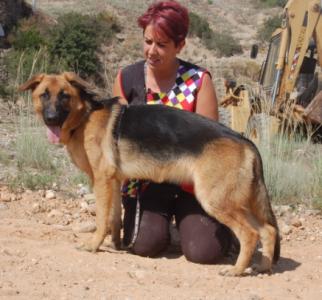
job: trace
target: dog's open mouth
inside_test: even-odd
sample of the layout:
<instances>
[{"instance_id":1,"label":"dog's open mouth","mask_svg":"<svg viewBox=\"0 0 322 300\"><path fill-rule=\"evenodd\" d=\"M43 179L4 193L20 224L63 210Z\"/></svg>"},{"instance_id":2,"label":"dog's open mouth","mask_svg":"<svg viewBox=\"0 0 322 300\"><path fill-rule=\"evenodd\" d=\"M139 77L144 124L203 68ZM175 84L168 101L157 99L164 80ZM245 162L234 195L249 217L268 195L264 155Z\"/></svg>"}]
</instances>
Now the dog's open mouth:
<instances>
[{"instance_id":1,"label":"dog's open mouth","mask_svg":"<svg viewBox=\"0 0 322 300\"><path fill-rule=\"evenodd\" d=\"M47 137L50 143L57 144L58 144L60 140L60 136L61 128L58 126L47 126Z\"/></svg>"}]
</instances>

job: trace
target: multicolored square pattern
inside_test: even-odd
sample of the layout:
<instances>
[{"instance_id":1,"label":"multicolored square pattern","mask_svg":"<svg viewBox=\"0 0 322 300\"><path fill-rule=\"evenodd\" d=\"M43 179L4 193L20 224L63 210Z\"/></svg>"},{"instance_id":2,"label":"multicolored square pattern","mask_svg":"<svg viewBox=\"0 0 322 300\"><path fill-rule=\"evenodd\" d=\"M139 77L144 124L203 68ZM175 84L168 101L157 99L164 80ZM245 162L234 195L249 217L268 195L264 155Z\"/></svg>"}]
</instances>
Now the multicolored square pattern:
<instances>
[{"instance_id":1,"label":"multicolored square pattern","mask_svg":"<svg viewBox=\"0 0 322 300\"><path fill-rule=\"evenodd\" d=\"M180 65L178 69L177 77L174 85L172 89L167 93L156 93L149 90L147 93L147 104L162 104L190 111L194 111L195 105L195 99L199 88L200 88L202 76L205 71L201 70L197 68L188 68L184 65Z\"/></svg>"}]
</instances>

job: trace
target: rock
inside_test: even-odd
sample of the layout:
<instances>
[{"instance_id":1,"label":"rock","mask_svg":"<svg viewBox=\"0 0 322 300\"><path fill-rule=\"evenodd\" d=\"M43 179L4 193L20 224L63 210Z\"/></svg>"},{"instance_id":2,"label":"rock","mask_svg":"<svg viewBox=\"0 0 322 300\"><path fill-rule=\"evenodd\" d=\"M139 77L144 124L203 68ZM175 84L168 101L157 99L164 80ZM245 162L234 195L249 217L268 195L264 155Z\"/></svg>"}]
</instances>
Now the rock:
<instances>
[{"instance_id":1,"label":"rock","mask_svg":"<svg viewBox=\"0 0 322 300\"><path fill-rule=\"evenodd\" d=\"M281 216L286 215L286 214L291 212L292 211L292 207L289 205L276 205L278 206L274 206L274 210L278 216Z\"/></svg>"},{"instance_id":2,"label":"rock","mask_svg":"<svg viewBox=\"0 0 322 300\"><path fill-rule=\"evenodd\" d=\"M56 195L54 191L52 190L47 190L45 194L45 198L49 200L57 198L56 197Z\"/></svg>"},{"instance_id":3,"label":"rock","mask_svg":"<svg viewBox=\"0 0 322 300\"><path fill-rule=\"evenodd\" d=\"M72 230L77 233L85 233L94 232L96 230L96 226L94 222L85 222L76 225L72 227Z\"/></svg>"},{"instance_id":4,"label":"rock","mask_svg":"<svg viewBox=\"0 0 322 300\"><path fill-rule=\"evenodd\" d=\"M47 216L49 218L57 217L61 217L63 214L62 212L56 209L52 209L54 210L51 210Z\"/></svg>"},{"instance_id":5,"label":"rock","mask_svg":"<svg viewBox=\"0 0 322 300\"><path fill-rule=\"evenodd\" d=\"M91 214L91 215L96 216L96 205L95 204L92 204L88 205L87 211Z\"/></svg>"},{"instance_id":6,"label":"rock","mask_svg":"<svg viewBox=\"0 0 322 300\"><path fill-rule=\"evenodd\" d=\"M314 209L310 209L308 210L304 213L308 216L316 216L322 213L320 212L322 211Z\"/></svg>"},{"instance_id":7,"label":"rock","mask_svg":"<svg viewBox=\"0 0 322 300\"><path fill-rule=\"evenodd\" d=\"M4 202L10 202L11 200L11 194L9 192L5 191L6 192L1 192L0 196L0 200L2 200Z\"/></svg>"},{"instance_id":8,"label":"rock","mask_svg":"<svg viewBox=\"0 0 322 300\"><path fill-rule=\"evenodd\" d=\"M4 203L0 203L0 211L3 211L8 209L9 208L8 205L7 205Z\"/></svg>"},{"instance_id":9,"label":"rock","mask_svg":"<svg viewBox=\"0 0 322 300\"><path fill-rule=\"evenodd\" d=\"M131 271L127 272L128 276L131 278L136 279L140 279L140 280L144 279L144 278L146 274L146 272L142 270L134 270L136 271Z\"/></svg>"},{"instance_id":10,"label":"rock","mask_svg":"<svg viewBox=\"0 0 322 300\"><path fill-rule=\"evenodd\" d=\"M54 227L52 228L62 231L66 231L70 230L70 227L68 226L57 224L56 224L52 226Z\"/></svg>"},{"instance_id":11,"label":"rock","mask_svg":"<svg viewBox=\"0 0 322 300\"><path fill-rule=\"evenodd\" d=\"M94 202L95 202L95 195L92 193L84 195L84 197L85 201L89 203Z\"/></svg>"},{"instance_id":12,"label":"rock","mask_svg":"<svg viewBox=\"0 0 322 300\"><path fill-rule=\"evenodd\" d=\"M81 211L85 211L85 213L88 209L88 205L89 206L87 202L83 201L80 203Z\"/></svg>"},{"instance_id":13,"label":"rock","mask_svg":"<svg viewBox=\"0 0 322 300\"><path fill-rule=\"evenodd\" d=\"M31 212L35 214L40 212L41 210L41 205L38 203L34 203L32 206Z\"/></svg>"},{"instance_id":14,"label":"rock","mask_svg":"<svg viewBox=\"0 0 322 300\"><path fill-rule=\"evenodd\" d=\"M292 228L288 225L284 224L281 228L281 232L285 235L289 235L292 231Z\"/></svg>"},{"instance_id":15,"label":"rock","mask_svg":"<svg viewBox=\"0 0 322 300\"><path fill-rule=\"evenodd\" d=\"M82 197L90 192L88 187L81 184L79 184L78 187L77 194Z\"/></svg>"},{"instance_id":16,"label":"rock","mask_svg":"<svg viewBox=\"0 0 322 300\"><path fill-rule=\"evenodd\" d=\"M291 225L295 227L301 227L302 226L302 222L299 220L301 219L295 218L291 221Z\"/></svg>"}]
</instances>

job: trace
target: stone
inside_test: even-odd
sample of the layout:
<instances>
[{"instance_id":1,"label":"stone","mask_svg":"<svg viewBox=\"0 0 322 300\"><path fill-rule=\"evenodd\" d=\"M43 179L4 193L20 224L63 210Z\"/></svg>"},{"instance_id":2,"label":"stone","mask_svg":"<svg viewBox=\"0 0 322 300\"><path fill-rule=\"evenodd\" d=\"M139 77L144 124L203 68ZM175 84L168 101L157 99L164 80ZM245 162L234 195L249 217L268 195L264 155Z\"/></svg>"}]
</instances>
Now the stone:
<instances>
[{"instance_id":1,"label":"stone","mask_svg":"<svg viewBox=\"0 0 322 300\"><path fill-rule=\"evenodd\" d=\"M72 227L72 230L77 233L85 233L94 232L96 230L96 226L94 222L83 222L85 223L80 223Z\"/></svg>"},{"instance_id":2,"label":"stone","mask_svg":"<svg viewBox=\"0 0 322 300\"><path fill-rule=\"evenodd\" d=\"M49 200L57 198L56 197L56 195L54 191L52 190L47 190L45 194L45 198Z\"/></svg>"}]
</instances>

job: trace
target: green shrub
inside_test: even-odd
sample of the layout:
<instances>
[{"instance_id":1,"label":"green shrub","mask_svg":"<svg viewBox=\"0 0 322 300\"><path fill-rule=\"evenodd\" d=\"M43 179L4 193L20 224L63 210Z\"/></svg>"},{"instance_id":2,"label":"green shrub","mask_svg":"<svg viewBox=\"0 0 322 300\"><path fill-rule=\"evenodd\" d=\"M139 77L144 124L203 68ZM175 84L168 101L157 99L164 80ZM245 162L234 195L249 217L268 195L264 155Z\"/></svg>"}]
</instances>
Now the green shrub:
<instances>
[{"instance_id":1,"label":"green shrub","mask_svg":"<svg viewBox=\"0 0 322 300\"><path fill-rule=\"evenodd\" d=\"M49 53L52 59L61 59L70 68L84 76L95 74L99 68L99 61L96 53L101 43L111 38L115 32L119 32L120 28L115 21L111 22L111 18L106 13L102 13L97 16L82 15L77 13L68 13L58 18L58 23L52 30L50 34Z\"/></svg>"},{"instance_id":2,"label":"green shrub","mask_svg":"<svg viewBox=\"0 0 322 300\"><path fill-rule=\"evenodd\" d=\"M115 34L121 30L116 18L109 11L104 11L97 15L93 16L70 13L63 15L58 19L58 24L51 27L47 24L38 24L36 18L25 19L20 22L17 29L10 35L10 41L14 48L7 54L4 62L9 74L9 82L23 82L36 73L44 72L51 73L58 73L64 70L73 70L80 73L84 77L94 74L99 73L100 65L96 54L99 50L101 43L108 42ZM8 95L8 90L4 86L0 86L0 95Z\"/></svg>"},{"instance_id":3,"label":"green shrub","mask_svg":"<svg viewBox=\"0 0 322 300\"><path fill-rule=\"evenodd\" d=\"M262 41L269 41L273 32L278 28L281 26L282 18L281 16L273 16L265 21L260 27L257 33L258 39L260 39Z\"/></svg>"},{"instance_id":4,"label":"green shrub","mask_svg":"<svg viewBox=\"0 0 322 300\"><path fill-rule=\"evenodd\" d=\"M8 183L11 190L15 190L28 189L32 190L45 189L52 187L53 183L56 182L57 178L53 175L48 173L36 173L34 174L30 172L26 171L22 171L15 177L9 178Z\"/></svg>"},{"instance_id":5,"label":"green shrub","mask_svg":"<svg viewBox=\"0 0 322 300\"><path fill-rule=\"evenodd\" d=\"M4 99L7 99L10 95L10 89L7 84L2 84L1 82L0 87L0 97Z\"/></svg>"},{"instance_id":6,"label":"green shrub","mask_svg":"<svg viewBox=\"0 0 322 300\"><path fill-rule=\"evenodd\" d=\"M277 6L284 7L287 2L287 0L260 0L260 3L265 6L270 7L275 7Z\"/></svg>"},{"instance_id":7,"label":"green shrub","mask_svg":"<svg viewBox=\"0 0 322 300\"><path fill-rule=\"evenodd\" d=\"M211 37L211 38L205 40L205 44L208 49L213 49L217 51L220 56L232 56L236 54L242 53L242 49L240 44L230 35L226 33L224 33L214 32Z\"/></svg>"},{"instance_id":8,"label":"green shrub","mask_svg":"<svg viewBox=\"0 0 322 300\"><path fill-rule=\"evenodd\" d=\"M26 30L24 30L18 29L13 38L12 42L12 46L17 50L27 50L25 49L34 50L38 50L43 46L44 46L46 42L44 37L41 35L39 30L34 26L32 26L32 27Z\"/></svg>"},{"instance_id":9,"label":"green shrub","mask_svg":"<svg viewBox=\"0 0 322 300\"><path fill-rule=\"evenodd\" d=\"M209 23L198 15L194 13L189 13L190 21L189 36L196 36L200 38L206 47L210 50L214 50L221 56L231 56L242 52L242 49L240 45L232 36L227 33L223 33L215 32L210 28Z\"/></svg>"},{"instance_id":10,"label":"green shrub","mask_svg":"<svg viewBox=\"0 0 322 300\"><path fill-rule=\"evenodd\" d=\"M201 39L209 39L212 37L213 33L213 32L210 27L208 22L204 19L202 18L198 15L192 12L190 12L189 15L190 22L189 29L189 35L198 37Z\"/></svg>"}]
</instances>

